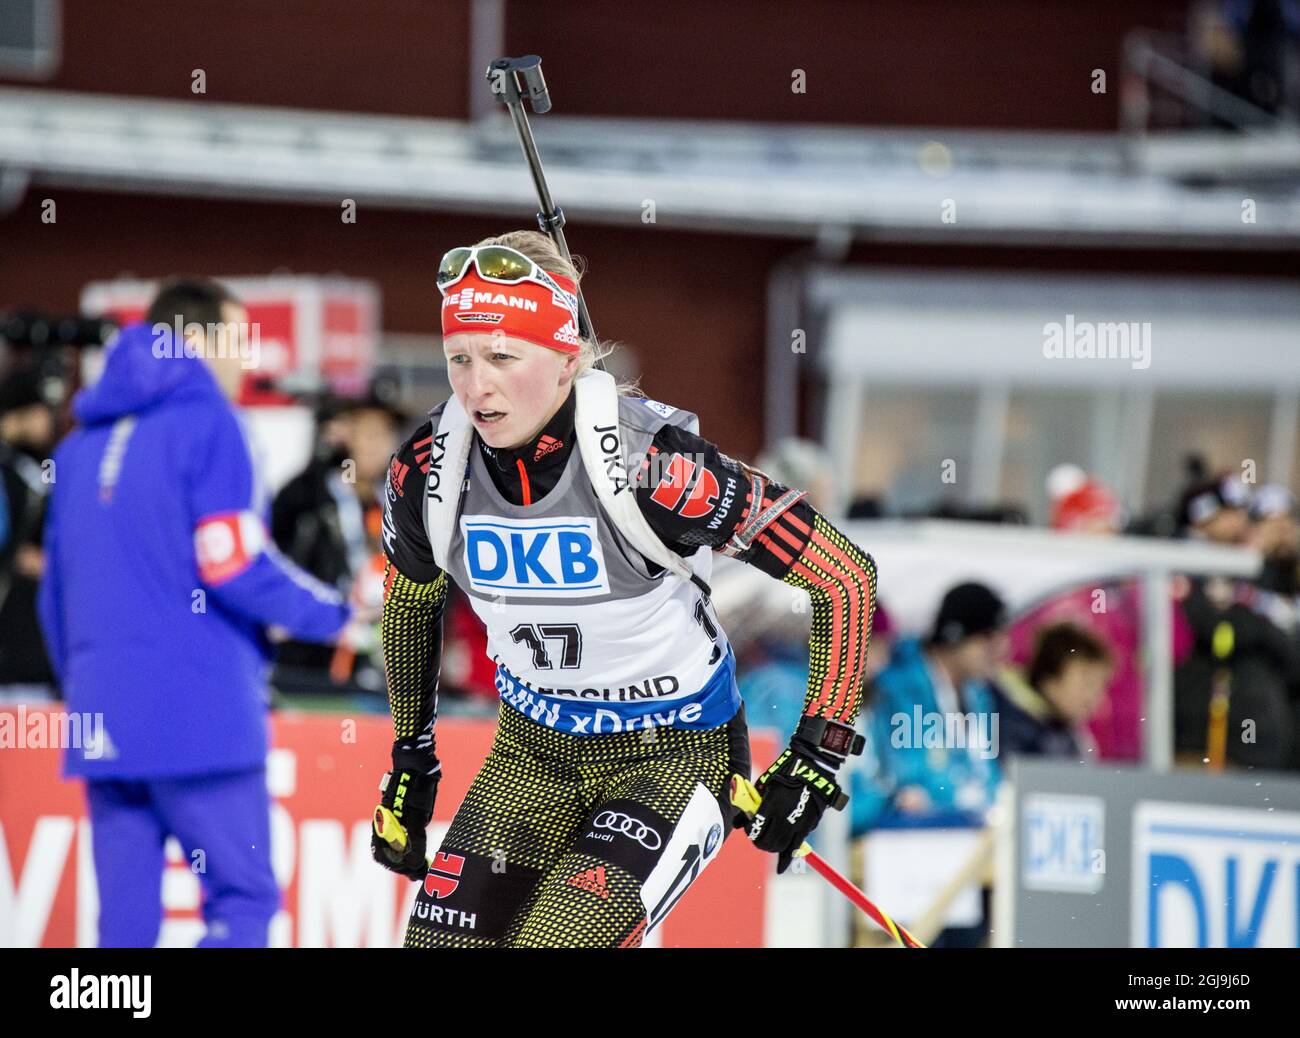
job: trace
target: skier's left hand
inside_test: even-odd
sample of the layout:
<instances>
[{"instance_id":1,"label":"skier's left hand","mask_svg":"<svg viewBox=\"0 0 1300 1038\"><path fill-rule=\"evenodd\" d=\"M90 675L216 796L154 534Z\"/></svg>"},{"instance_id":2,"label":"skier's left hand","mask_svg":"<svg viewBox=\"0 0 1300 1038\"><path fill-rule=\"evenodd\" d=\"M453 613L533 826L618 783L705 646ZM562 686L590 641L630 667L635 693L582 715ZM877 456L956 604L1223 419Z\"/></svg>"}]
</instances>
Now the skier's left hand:
<instances>
[{"instance_id":1,"label":"skier's left hand","mask_svg":"<svg viewBox=\"0 0 1300 1038\"><path fill-rule=\"evenodd\" d=\"M861 751L861 739L848 726L816 724L806 717L788 747L755 783L763 801L752 818L742 817L738 824L742 825L757 848L778 854L778 875L785 872L799 848L816 827L827 807L841 810L849 799L838 784L835 773L845 757L826 749L829 742L854 754ZM821 734L829 728L840 729L828 739Z\"/></svg>"}]
</instances>

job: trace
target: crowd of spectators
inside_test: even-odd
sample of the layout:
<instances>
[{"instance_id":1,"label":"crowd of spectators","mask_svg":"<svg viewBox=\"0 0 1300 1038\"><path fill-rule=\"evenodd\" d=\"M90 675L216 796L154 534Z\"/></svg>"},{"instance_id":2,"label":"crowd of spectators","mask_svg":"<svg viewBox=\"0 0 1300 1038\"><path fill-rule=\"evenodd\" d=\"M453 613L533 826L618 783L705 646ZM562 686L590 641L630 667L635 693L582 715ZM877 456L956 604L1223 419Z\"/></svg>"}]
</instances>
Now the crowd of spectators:
<instances>
[{"instance_id":1,"label":"crowd of spectators","mask_svg":"<svg viewBox=\"0 0 1300 1038\"><path fill-rule=\"evenodd\" d=\"M1103 761L1138 763L1142 758L1143 674L1141 592L1135 579L1111 578L1063 590L1016 616L1009 616L997 590L976 583L953 586L942 599L929 632L899 636L889 615L889 587L882 588L874 627L862 725L868 744L866 759L854 777L853 828L856 833L918 819L937 823L954 813L978 820L990 807L1004 762L1015 754L1056 757L1085 764ZM1181 574L1173 583L1170 611L1175 669L1175 748L1181 765L1300 769L1300 531L1293 495L1282 485L1251 486L1235 472L1208 474L1199 459L1190 459L1186 486L1161 514L1130 518L1107 487L1074 465L1061 465L1049 475L1050 525L1060 532L1112 537L1122 533L1165 534L1191 542L1246 547L1259 552L1260 570L1251 580ZM752 722L787 727L797 715L806 681L806 659L799 635L775 622L755 623L756 607L749 601L739 616L743 689ZM928 734L913 718L997 715L996 752L989 752L979 730ZM933 517L1003 521L1024 511L997 507L974 514L949 505L931 511ZM758 459L777 478L812 480L809 467L792 472L777 455ZM879 515L878 507L858 504L853 513Z\"/></svg>"},{"instance_id":2,"label":"crowd of spectators","mask_svg":"<svg viewBox=\"0 0 1300 1038\"><path fill-rule=\"evenodd\" d=\"M855 836L897 827L980 826L986 821L1009 762L1014 756L1050 757L1085 767L1107 762L1137 765L1143 758L1144 683L1142 591L1136 578L1110 577L1054 594L1013 616L996 588L967 582L947 589L925 632L899 632L889 612L890 588L882 585L873 629L861 724L867 750L850 775L850 827ZM1074 465L1061 465L1049 475L1050 526L1065 535L1166 537L1256 550L1261 563L1252 579L1209 577L1190 572L1175 577L1169 607L1173 642L1176 760L1180 766L1215 769L1249 767L1300 770L1300 531L1293 495L1282 485L1251 486L1233 471L1210 474L1198 459L1189 459L1187 483L1175 499L1152 515L1130 517L1107 487ZM807 681L806 640L785 602L785 619L765 616L743 574L727 573L744 591L728 595L729 580L719 581L723 621L738 643L742 690L751 722L787 730L798 717ZM756 463L777 478L807 486L830 469L829 457L809 444L760 457ZM1024 524L1027 510L1012 506L970 510L948 503L930 511L931 518ZM982 926L943 932L939 944L982 941ZM857 517L882 517L876 502L857 502L850 510Z\"/></svg>"}]
</instances>

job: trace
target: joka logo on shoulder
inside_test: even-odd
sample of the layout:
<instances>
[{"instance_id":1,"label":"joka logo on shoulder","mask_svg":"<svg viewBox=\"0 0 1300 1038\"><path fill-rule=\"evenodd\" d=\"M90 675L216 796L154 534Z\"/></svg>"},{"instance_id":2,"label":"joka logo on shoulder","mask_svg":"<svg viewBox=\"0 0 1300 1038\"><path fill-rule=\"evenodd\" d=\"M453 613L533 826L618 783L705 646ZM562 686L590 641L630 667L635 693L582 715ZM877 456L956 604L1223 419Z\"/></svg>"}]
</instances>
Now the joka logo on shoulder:
<instances>
[{"instance_id":1,"label":"joka logo on shoulder","mask_svg":"<svg viewBox=\"0 0 1300 1038\"><path fill-rule=\"evenodd\" d=\"M609 585L595 518L582 516L556 516L534 519L473 515L460 517L466 568L473 590L486 594L522 595L560 598L587 597L608 593Z\"/></svg>"}]
</instances>

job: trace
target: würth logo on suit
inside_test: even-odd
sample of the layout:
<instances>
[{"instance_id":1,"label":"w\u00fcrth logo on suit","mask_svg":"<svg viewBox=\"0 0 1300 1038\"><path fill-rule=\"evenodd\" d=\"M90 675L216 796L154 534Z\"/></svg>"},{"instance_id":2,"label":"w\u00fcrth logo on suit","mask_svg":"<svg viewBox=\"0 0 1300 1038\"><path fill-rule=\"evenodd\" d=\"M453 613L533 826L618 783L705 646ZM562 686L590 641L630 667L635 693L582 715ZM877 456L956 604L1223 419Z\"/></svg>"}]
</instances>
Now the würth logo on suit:
<instances>
[{"instance_id":1,"label":"w\u00fcrth logo on suit","mask_svg":"<svg viewBox=\"0 0 1300 1038\"><path fill-rule=\"evenodd\" d=\"M707 515L713 510L720 493L720 489L716 476L706 467L675 451L665 462L654 459L660 475L650 498L656 503L684 518L693 519Z\"/></svg>"},{"instance_id":2,"label":"w\u00fcrth logo on suit","mask_svg":"<svg viewBox=\"0 0 1300 1038\"><path fill-rule=\"evenodd\" d=\"M430 870L424 880L424 892L432 897L439 898L447 897L455 891L460 882L459 878L463 872L465 861L463 856L441 852L434 855L430 863Z\"/></svg>"}]
</instances>

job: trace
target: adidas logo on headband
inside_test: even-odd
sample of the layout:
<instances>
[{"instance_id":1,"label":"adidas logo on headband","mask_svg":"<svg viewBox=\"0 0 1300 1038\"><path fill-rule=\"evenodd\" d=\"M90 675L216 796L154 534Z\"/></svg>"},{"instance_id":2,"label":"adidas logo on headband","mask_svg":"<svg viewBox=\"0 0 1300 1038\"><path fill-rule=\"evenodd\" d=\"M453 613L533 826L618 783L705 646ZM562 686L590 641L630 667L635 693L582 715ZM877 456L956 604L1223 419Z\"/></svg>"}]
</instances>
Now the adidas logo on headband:
<instances>
[{"instance_id":1,"label":"adidas logo on headband","mask_svg":"<svg viewBox=\"0 0 1300 1038\"><path fill-rule=\"evenodd\" d=\"M570 319L559 329L554 334L554 339L559 342L575 346L581 346L575 321Z\"/></svg>"}]
</instances>

